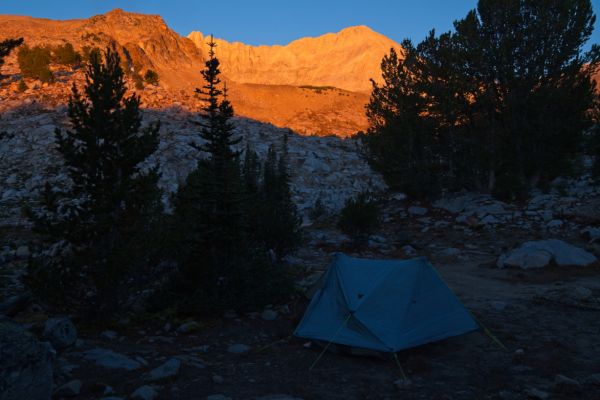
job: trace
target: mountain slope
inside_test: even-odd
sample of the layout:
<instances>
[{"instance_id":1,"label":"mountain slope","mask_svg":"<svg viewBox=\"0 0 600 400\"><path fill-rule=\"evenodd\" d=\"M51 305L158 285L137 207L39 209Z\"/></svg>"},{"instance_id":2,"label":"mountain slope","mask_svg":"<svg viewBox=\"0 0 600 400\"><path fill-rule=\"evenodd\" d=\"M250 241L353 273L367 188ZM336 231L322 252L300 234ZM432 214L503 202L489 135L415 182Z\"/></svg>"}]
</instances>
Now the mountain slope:
<instances>
[{"instance_id":1,"label":"mountain slope","mask_svg":"<svg viewBox=\"0 0 600 400\"><path fill-rule=\"evenodd\" d=\"M236 82L258 84L332 86L350 91L369 92L371 88L370 78L380 79L380 60L392 48L401 49L399 44L365 26L353 26L336 33L329 33L315 38L309 37L296 40L284 46L252 46L237 42L229 42L219 39L214 39L217 43L216 56L223 62L223 73ZM187 36L200 48L204 47L208 39L200 32L192 32Z\"/></svg>"},{"instance_id":2,"label":"mountain slope","mask_svg":"<svg viewBox=\"0 0 600 400\"><path fill-rule=\"evenodd\" d=\"M396 43L364 26L359 26L313 38L303 38L284 46L252 46L218 40L217 55L222 63L223 79L228 83L230 98L238 115L289 128L304 134L348 136L367 127L364 109L370 88L369 78L380 76L379 64L382 57L392 47L400 48ZM142 74L148 69L158 71L160 78L160 86L176 96L165 96L162 107L170 107L169 99L180 98L177 102L198 104L193 90L202 85L200 70L204 68L207 47L203 44L206 38L199 32L190 34L191 39L183 37L171 30L160 16L131 13L116 9L105 14L82 19L60 21L22 16L0 15L0 40L13 37L23 37L28 45L54 45L71 42L78 51L84 46L103 48L111 43L115 44L130 71ZM17 74L16 52L12 53L1 73Z\"/></svg>"},{"instance_id":3,"label":"mountain slope","mask_svg":"<svg viewBox=\"0 0 600 400\"><path fill-rule=\"evenodd\" d=\"M195 78L198 74L198 68L203 62L203 50L198 48L188 39L182 37L170 29L160 16L131 13L116 9L104 14L85 19L66 20L62 21L11 15L0 15L0 38L23 37L28 45L54 45L70 42L78 49L84 46L98 47L103 48L111 43L116 43L121 56L129 60L130 67L141 73L150 68L158 71L166 85L178 89L186 79Z\"/></svg>"}]
</instances>

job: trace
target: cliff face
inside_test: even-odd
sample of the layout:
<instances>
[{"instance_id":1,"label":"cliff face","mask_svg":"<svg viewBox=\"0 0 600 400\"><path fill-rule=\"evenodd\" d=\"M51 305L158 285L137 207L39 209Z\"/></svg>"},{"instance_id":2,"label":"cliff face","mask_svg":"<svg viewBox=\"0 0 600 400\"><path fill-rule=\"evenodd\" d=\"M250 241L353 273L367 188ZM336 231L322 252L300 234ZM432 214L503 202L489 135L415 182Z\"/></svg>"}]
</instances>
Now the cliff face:
<instances>
[{"instance_id":1,"label":"cliff face","mask_svg":"<svg viewBox=\"0 0 600 400\"><path fill-rule=\"evenodd\" d=\"M196 76L198 67L203 62L202 51L188 39L180 36L169 28L159 15L148 15L125 12L119 8L102 15L98 15L87 19L61 21L20 16L0 15L0 39L11 37L23 37L28 45L55 45L70 41L77 50L85 46L105 48L110 43L116 44L121 56L129 60L130 67L142 73L149 68L156 70L162 75L164 83L174 88L179 87L193 71ZM173 71L180 71L175 75Z\"/></svg>"},{"instance_id":2,"label":"cliff face","mask_svg":"<svg viewBox=\"0 0 600 400\"><path fill-rule=\"evenodd\" d=\"M315 38L309 37L294 41L285 46L252 46L237 42L229 42L219 39L215 39L218 45L216 50L217 56L223 63L223 73L236 82L253 84L332 86L350 91L369 92L371 88L370 78L380 79L380 60L392 47L400 51L399 44L365 26L357 26L344 29L336 33L329 33ZM209 39L200 32L192 32L187 36L201 49Z\"/></svg>"},{"instance_id":3,"label":"cliff face","mask_svg":"<svg viewBox=\"0 0 600 400\"><path fill-rule=\"evenodd\" d=\"M230 89L230 98L237 114L307 134L347 136L368 126L364 111L371 85L368 79L380 77L379 60L393 47L400 49L398 44L364 26L356 26L315 38L303 38L284 46L251 46L236 42L232 43L217 39L217 55L221 62L221 69ZM84 46L103 48L113 42L130 69L140 74L151 68L159 73L161 86L171 92L193 95L193 89L202 85L200 70L204 68L207 51L206 38L200 32L192 32L187 39L172 31L160 16L131 13L117 9L105 14L85 19L60 21L20 16L0 15L0 40L22 36L29 45L54 45L71 42L78 51ZM14 51L3 68L3 73L14 74L19 72ZM170 106L165 98L164 108Z\"/></svg>"}]
</instances>

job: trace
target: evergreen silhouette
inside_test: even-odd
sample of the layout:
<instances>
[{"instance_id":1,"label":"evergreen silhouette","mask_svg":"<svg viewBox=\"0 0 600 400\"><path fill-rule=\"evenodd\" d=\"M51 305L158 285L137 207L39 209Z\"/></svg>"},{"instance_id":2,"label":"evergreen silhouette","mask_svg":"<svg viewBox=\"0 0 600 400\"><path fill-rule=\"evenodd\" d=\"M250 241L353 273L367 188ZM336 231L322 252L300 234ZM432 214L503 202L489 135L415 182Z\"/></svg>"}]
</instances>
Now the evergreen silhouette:
<instances>
[{"instance_id":1,"label":"evergreen silhouette","mask_svg":"<svg viewBox=\"0 0 600 400\"><path fill-rule=\"evenodd\" d=\"M4 61L5 57L9 55L12 50L19 46L23 43L23 38L19 38L17 39L8 39L1 41L0 42L0 68L4 65ZM2 79L2 75L0 73L0 79Z\"/></svg>"},{"instance_id":2,"label":"evergreen silhouette","mask_svg":"<svg viewBox=\"0 0 600 400\"><path fill-rule=\"evenodd\" d=\"M159 176L156 167L146 171L139 166L158 148L159 122L151 124L145 129L141 128L140 98L134 94L126 97L126 87L119 56L113 47L108 47L104 53L104 63L99 52L92 53L86 69L86 83L82 94L74 84L68 106L68 115L72 129L56 130L56 142L71 184L67 190L61 191L47 183L41 212L29 211L37 232L45 234L68 250L59 258L41 257L31 262L28 280L37 292L68 305L82 305L99 312L113 310L123 299L130 278L148 264L151 251L153 226L159 217L162 209L157 181Z\"/></svg>"},{"instance_id":3,"label":"evergreen silhouette","mask_svg":"<svg viewBox=\"0 0 600 400\"><path fill-rule=\"evenodd\" d=\"M549 182L557 176L570 171L582 141L582 133L593 124L589 112L595 100L595 85L591 77L600 63L600 49L595 45L585 54L582 49L592 33L595 17L589 0L549 0L539 1L517 0L480 0L477 7L463 19L455 22L455 31L436 36L434 31L416 47L409 41L403 42L404 52L402 61L391 52L382 62L384 85L375 84L368 110L371 127L366 138L372 164L382 172L392 186L404 188L412 194L421 195L410 181L421 175L424 182L432 182L434 188L457 189L463 188L484 190L503 197L523 196L531 188Z\"/></svg>"},{"instance_id":4,"label":"evergreen silhouette","mask_svg":"<svg viewBox=\"0 0 600 400\"><path fill-rule=\"evenodd\" d=\"M287 136L284 136L281 153L278 157L275 146L270 146L264 166L263 180L261 190L263 208L261 210L261 220L259 224L262 239L267 247L275 252L276 257L280 259L296 247L300 240L300 231L301 219L293 202L290 187L290 179L288 168Z\"/></svg>"},{"instance_id":5,"label":"evergreen silhouette","mask_svg":"<svg viewBox=\"0 0 600 400\"><path fill-rule=\"evenodd\" d=\"M196 169L191 172L176 195L173 232L177 239L174 247L181 278L176 284L172 294L176 294L179 311L186 313L214 314L232 308L239 310L253 309L278 301L289 294L289 286L282 273L269 262L267 249L259 238L256 209L258 196L257 158L248 148L243 168L240 162L240 152L234 148L243 138L236 136L231 120L234 110L227 97L227 89L220 79L219 61L215 55L216 42L210 37L208 58L201 73L205 84L195 91L205 103L200 114L198 140L189 144L207 157L199 159Z\"/></svg>"}]
</instances>

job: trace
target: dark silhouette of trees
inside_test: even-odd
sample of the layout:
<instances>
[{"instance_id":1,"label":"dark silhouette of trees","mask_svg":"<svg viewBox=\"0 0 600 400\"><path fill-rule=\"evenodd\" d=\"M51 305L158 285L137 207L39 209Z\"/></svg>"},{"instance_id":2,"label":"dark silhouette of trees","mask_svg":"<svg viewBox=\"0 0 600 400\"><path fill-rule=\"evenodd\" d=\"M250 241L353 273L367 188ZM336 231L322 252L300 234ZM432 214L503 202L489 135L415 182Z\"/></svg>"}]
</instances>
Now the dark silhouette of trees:
<instances>
[{"instance_id":1,"label":"dark silhouette of trees","mask_svg":"<svg viewBox=\"0 0 600 400\"><path fill-rule=\"evenodd\" d=\"M36 293L69 309L81 306L96 312L107 312L114 309L124 300L131 277L140 273L149 262L152 247L153 227L161 212L160 192L157 186L158 176L157 167L147 170L139 166L157 149L159 122L152 124L146 129L141 129L140 98L134 94L127 97L123 72L120 66L120 59L113 46L104 51L104 63L99 53L92 53L86 69L86 83L82 94L74 84L68 107L68 114L72 128L66 131L56 129L56 142L70 181L70 188L61 191L47 182L42 208L37 211L29 209L28 213L35 223L35 230L53 240L49 258L45 253L31 261L27 281Z\"/></svg>"},{"instance_id":2,"label":"dark silhouette of trees","mask_svg":"<svg viewBox=\"0 0 600 400\"><path fill-rule=\"evenodd\" d=\"M9 55L16 47L20 46L23 42L23 38L16 39L7 39L0 42L0 69L4 65L4 61L5 57ZM2 75L0 73L0 80L2 79Z\"/></svg>"},{"instance_id":3,"label":"dark silhouette of trees","mask_svg":"<svg viewBox=\"0 0 600 400\"><path fill-rule=\"evenodd\" d=\"M198 161L196 170L192 171L176 195L173 230L176 241L174 251L182 277L174 283L173 293L180 311L187 313L215 314L228 309L249 310L279 301L290 294L290 284L281 268L269 259L266 244L261 235L256 210L263 209L260 179L258 175L259 165L256 155L247 149L244 166L240 162L240 152L234 148L242 139L235 134L232 122L233 108L227 97L227 89L221 82L219 64L214 51L216 45L211 37L209 56L202 74L204 85L196 91L205 104L202 109L198 141L192 142L192 146L200 152L206 153L207 157Z\"/></svg>"},{"instance_id":4,"label":"dark silhouette of trees","mask_svg":"<svg viewBox=\"0 0 600 400\"><path fill-rule=\"evenodd\" d=\"M521 196L529 189L569 171L582 140L582 132L591 126L590 110L595 98L595 85L591 78L599 63L600 53L597 45L584 55L582 48L591 36L595 20L590 0L479 0L477 9L472 11L463 19L455 22L455 31L436 36L434 31L416 47L409 41L403 42L404 52L402 60L392 52L382 61L383 85L374 84L368 111L371 127L366 137L373 165L381 171L392 185L406 190L412 194L421 195L413 182L422 181L435 189L477 188L505 197Z\"/></svg>"}]
</instances>

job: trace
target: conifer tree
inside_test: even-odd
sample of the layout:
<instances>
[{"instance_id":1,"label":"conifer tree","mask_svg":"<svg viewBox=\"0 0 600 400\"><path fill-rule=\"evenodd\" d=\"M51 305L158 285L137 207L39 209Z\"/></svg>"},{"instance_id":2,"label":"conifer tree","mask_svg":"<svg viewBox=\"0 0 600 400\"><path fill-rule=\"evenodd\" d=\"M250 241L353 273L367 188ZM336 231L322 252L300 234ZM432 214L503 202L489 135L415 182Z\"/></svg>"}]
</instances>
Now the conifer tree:
<instances>
[{"instance_id":1,"label":"conifer tree","mask_svg":"<svg viewBox=\"0 0 600 400\"><path fill-rule=\"evenodd\" d=\"M47 183L45 194L45 202L41 212L30 212L37 231L68 247L71 254L56 262L43 258L33 261L30 270L29 281L41 294L55 293L62 301L80 302L99 311L108 311L117 306L125 294L126 280L147 264L153 225L160 215L161 207L157 167L144 171L140 166L158 147L159 122L151 124L146 128L141 128L140 98L134 94L127 97L123 71L120 66L120 59L114 47L107 47L103 62L100 53L92 53L86 69L86 81L83 93L74 85L68 107L71 129L56 131L57 149L63 160L71 185L67 190L61 191ZM93 293L92 298L85 298L87 293Z\"/></svg>"},{"instance_id":2,"label":"conifer tree","mask_svg":"<svg viewBox=\"0 0 600 400\"><path fill-rule=\"evenodd\" d=\"M281 153L278 157L275 147L271 146L268 151L264 167L264 172L262 186L262 200L263 204L261 229L262 233L262 238L268 248L273 250L278 259L295 248L300 240L300 230L301 220L296 207L292 200L290 185L290 176L288 170L288 137L284 136Z\"/></svg>"},{"instance_id":3,"label":"conifer tree","mask_svg":"<svg viewBox=\"0 0 600 400\"><path fill-rule=\"evenodd\" d=\"M592 123L589 111L593 106L595 95L592 74L600 65L600 49L595 44L589 52L583 52L583 45L590 39L595 19L590 0L479 0L477 8L455 23L455 31L436 36L433 30L426 39L415 47L408 42L404 43L404 60L395 59L393 52L382 61L383 85L375 85L368 110L371 127L366 138L372 164L384 174L391 186L412 189L410 182L421 176L440 178L446 189L468 188L488 191L499 196L512 198L526 194L529 189L569 171L582 142L582 134Z\"/></svg>"},{"instance_id":4,"label":"conifer tree","mask_svg":"<svg viewBox=\"0 0 600 400\"><path fill-rule=\"evenodd\" d=\"M280 272L273 269L267 258L267 250L257 238L257 223L255 211L250 212L248 206L254 202L257 183L257 161L255 156L248 148L243 169L240 163L240 153L232 147L241 142L241 137L236 137L231 119L233 115L233 108L227 97L227 87L221 84L219 62L215 55L216 42L211 38L209 45L209 57L202 72L204 85L196 91L205 104L202 108L199 135L202 144L195 142L189 143L196 149L207 154L206 158L198 160L196 169L191 172L177 193L175 201L174 229L180 239L175 245L178 265L183 277L176 285L176 292L185 294L178 299L179 310L190 313L217 313L230 308L246 310L276 302L287 293L288 286Z\"/></svg>"},{"instance_id":5,"label":"conifer tree","mask_svg":"<svg viewBox=\"0 0 600 400\"><path fill-rule=\"evenodd\" d=\"M23 38L20 38L16 39L8 39L1 41L0 42L0 68L3 66L5 57L9 55L12 50L19 46L23 43ZM0 73L0 79L2 79L2 75Z\"/></svg>"}]
</instances>

